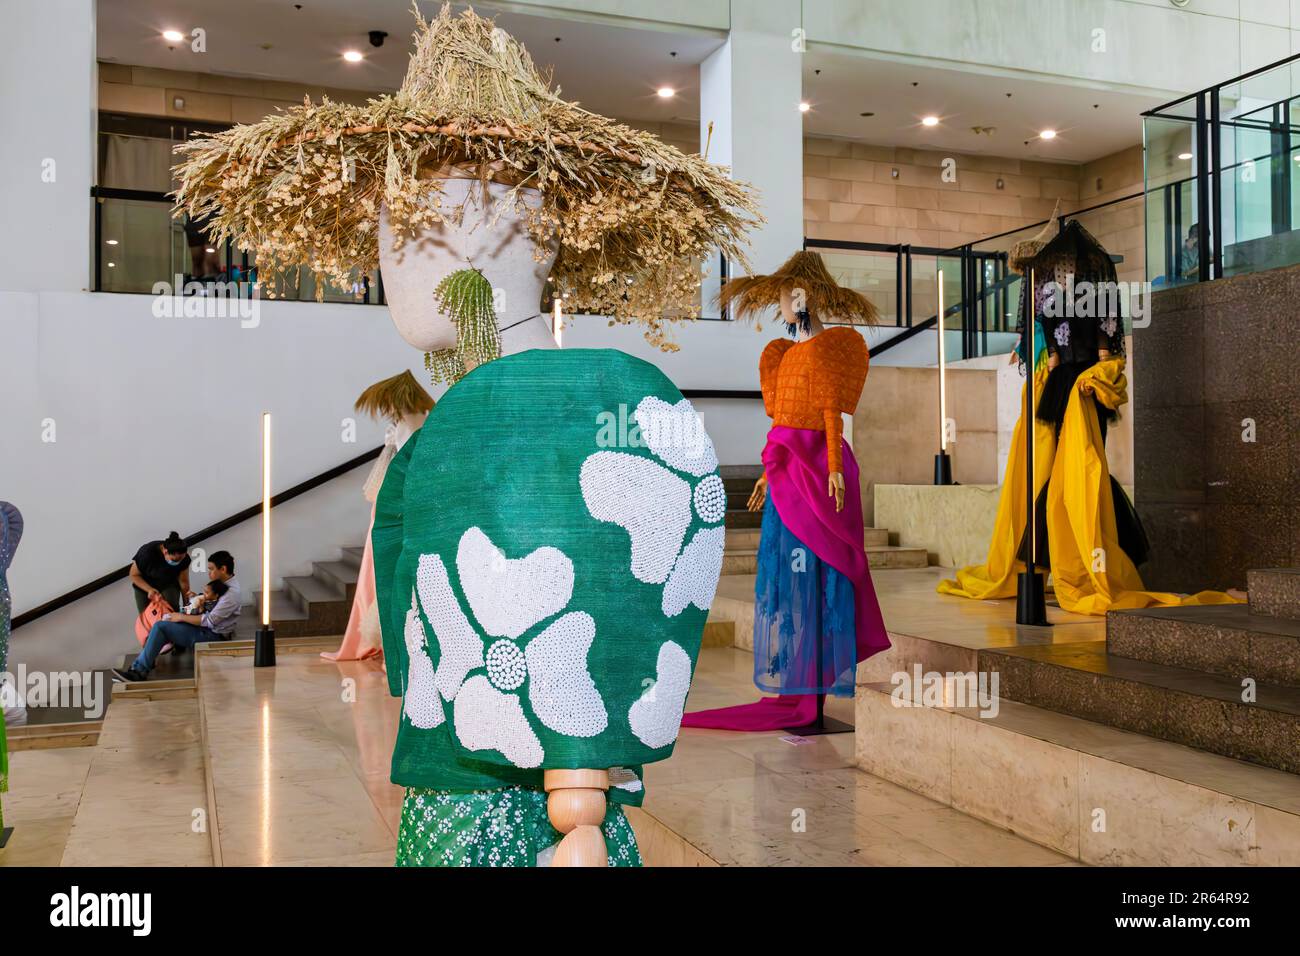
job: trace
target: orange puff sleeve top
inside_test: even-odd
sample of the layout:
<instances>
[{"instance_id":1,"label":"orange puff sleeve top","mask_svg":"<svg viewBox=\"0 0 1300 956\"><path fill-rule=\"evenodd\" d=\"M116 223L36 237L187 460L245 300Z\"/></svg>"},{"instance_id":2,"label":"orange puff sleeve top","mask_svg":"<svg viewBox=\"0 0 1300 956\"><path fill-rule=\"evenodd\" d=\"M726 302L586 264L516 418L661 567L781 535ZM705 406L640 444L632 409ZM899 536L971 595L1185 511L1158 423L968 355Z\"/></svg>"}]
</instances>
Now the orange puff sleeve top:
<instances>
[{"instance_id":1,"label":"orange puff sleeve top","mask_svg":"<svg viewBox=\"0 0 1300 956\"><path fill-rule=\"evenodd\" d=\"M785 339L772 340L764 349L759 362L760 384L766 411L775 425L824 431L826 435L828 472L842 472L842 413L853 414L868 373L869 353L863 337L852 328L838 327L829 329L798 343Z\"/></svg>"}]
</instances>

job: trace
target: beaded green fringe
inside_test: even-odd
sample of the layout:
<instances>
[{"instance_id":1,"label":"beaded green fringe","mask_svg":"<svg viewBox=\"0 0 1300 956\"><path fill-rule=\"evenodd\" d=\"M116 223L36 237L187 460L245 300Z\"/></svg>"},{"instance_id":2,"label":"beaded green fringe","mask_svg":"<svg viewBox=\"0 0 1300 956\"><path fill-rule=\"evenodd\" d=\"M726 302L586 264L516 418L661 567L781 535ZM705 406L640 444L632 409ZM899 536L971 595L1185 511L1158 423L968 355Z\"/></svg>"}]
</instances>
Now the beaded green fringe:
<instances>
[{"instance_id":1,"label":"beaded green fringe","mask_svg":"<svg viewBox=\"0 0 1300 956\"><path fill-rule=\"evenodd\" d=\"M434 383L443 382L452 385L467 373L467 360L476 366L500 357L501 344L493 302L492 285L478 269L468 268L451 273L440 282L433 293L440 309L449 316L457 328L457 344L454 348L425 353L425 364Z\"/></svg>"}]
</instances>

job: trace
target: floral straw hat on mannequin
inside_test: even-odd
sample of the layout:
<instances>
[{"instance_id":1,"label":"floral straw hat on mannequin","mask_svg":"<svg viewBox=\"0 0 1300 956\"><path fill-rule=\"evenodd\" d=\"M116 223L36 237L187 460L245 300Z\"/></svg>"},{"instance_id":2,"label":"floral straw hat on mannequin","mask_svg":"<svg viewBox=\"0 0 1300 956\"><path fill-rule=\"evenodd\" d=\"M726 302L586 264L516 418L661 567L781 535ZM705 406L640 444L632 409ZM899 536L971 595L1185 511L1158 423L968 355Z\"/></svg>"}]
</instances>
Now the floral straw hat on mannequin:
<instances>
[{"instance_id":1,"label":"floral straw hat on mannequin","mask_svg":"<svg viewBox=\"0 0 1300 956\"><path fill-rule=\"evenodd\" d=\"M514 186L503 201L523 215L540 257L558 241L559 256L551 275L570 309L648 325L647 337L663 345L662 320L697 315L701 264L718 250L745 268L744 232L761 221L749 186L729 179L725 169L558 97L517 40L468 9L456 17L447 4L430 22L416 15L415 48L401 89L360 106L321 100L181 145L177 206L195 218L213 214L211 232L253 253L266 274L285 267L308 266L322 285L351 286L351 270L377 266L379 208L385 204L398 244L443 221L457 221L463 210L441 204L442 183L451 177ZM525 188L541 192L541 203L527 206L518 197Z\"/></svg>"}]
</instances>

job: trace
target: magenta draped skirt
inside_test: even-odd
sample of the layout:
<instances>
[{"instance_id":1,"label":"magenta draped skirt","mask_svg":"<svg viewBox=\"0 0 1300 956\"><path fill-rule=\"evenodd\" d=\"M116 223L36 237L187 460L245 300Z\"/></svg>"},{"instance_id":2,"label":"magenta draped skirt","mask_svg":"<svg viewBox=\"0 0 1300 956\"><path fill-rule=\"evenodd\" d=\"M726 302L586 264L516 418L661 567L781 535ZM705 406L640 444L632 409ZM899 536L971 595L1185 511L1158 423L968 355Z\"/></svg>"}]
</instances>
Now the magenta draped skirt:
<instances>
[{"instance_id":1,"label":"magenta draped skirt","mask_svg":"<svg viewBox=\"0 0 1300 956\"><path fill-rule=\"evenodd\" d=\"M770 430L762 458L769 484L768 493L780 523L765 520L762 533L768 544L773 534L789 534L853 586L854 659L859 663L890 646L872 580L865 548L858 465L847 442L841 442L846 493L843 511L836 512L834 498L827 494L828 477L824 431L775 426ZM762 699L756 703L686 714L682 726L752 731L776 729L810 723L815 716L816 694L793 693ZM756 594L761 602L766 595L790 593L789 589L769 587L763 576L769 574L793 574L789 561L764 562L760 560ZM825 635L800 635L804 653ZM761 608L755 616L756 626L771 619L771 609ZM755 633L756 656L769 637ZM834 648L825 647L826 660L835 659Z\"/></svg>"}]
</instances>

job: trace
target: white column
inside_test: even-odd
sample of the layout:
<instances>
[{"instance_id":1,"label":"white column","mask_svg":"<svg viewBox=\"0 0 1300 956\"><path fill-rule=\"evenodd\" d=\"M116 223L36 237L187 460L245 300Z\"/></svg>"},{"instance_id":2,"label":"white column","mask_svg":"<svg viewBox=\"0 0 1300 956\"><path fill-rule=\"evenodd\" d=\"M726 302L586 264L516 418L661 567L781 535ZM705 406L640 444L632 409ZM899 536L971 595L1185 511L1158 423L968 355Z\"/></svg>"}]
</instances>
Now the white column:
<instances>
[{"instance_id":1,"label":"white column","mask_svg":"<svg viewBox=\"0 0 1300 956\"><path fill-rule=\"evenodd\" d=\"M15 0L5 5L5 28L10 41L0 62L0 116L4 116L5 132L0 138L0 208L4 211L5 227L0 230L0 291L76 291L90 288L93 210L89 191L94 181L96 112L95 0Z\"/></svg>"},{"instance_id":2,"label":"white column","mask_svg":"<svg viewBox=\"0 0 1300 956\"><path fill-rule=\"evenodd\" d=\"M769 273L802 246L803 232L803 118L800 110L802 54L793 48L792 32L801 26L799 0L732 0L731 27L727 41L700 65L701 150L708 139L709 122L714 124L708 159L732 167L732 176L757 186L767 225L751 234L750 260L755 273ZM716 266L704 293L709 304L717 288Z\"/></svg>"}]
</instances>

